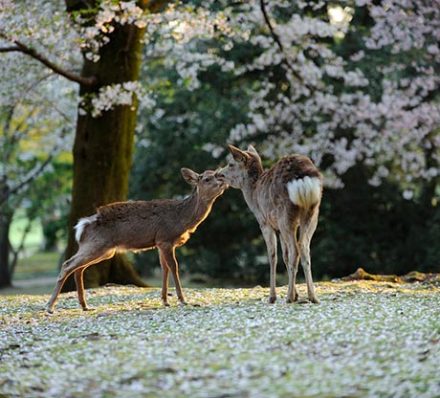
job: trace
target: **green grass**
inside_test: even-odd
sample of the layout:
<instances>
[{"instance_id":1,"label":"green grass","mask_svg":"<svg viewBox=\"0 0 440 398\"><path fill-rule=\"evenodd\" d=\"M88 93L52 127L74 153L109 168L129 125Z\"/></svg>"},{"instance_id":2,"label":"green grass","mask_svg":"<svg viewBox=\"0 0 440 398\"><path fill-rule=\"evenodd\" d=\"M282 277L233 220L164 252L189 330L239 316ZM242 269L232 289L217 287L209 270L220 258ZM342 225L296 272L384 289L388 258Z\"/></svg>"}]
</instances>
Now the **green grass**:
<instances>
[{"instance_id":1,"label":"green grass","mask_svg":"<svg viewBox=\"0 0 440 398\"><path fill-rule=\"evenodd\" d=\"M23 232L25 230L28 220L25 216L23 210L18 210L15 216L11 226L10 235L11 244L16 247L18 246L21 241ZM25 249L32 252L37 250L40 246L43 239L43 236L41 224L39 220L35 220L32 224L30 232L27 235L25 241Z\"/></svg>"},{"instance_id":2,"label":"green grass","mask_svg":"<svg viewBox=\"0 0 440 398\"><path fill-rule=\"evenodd\" d=\"M96 310L87 313L79 310L75 292L61 295L55 315L45 314L44 307L49 295L20 295L0 297L0 395L34 397L211 397L438 397L440 393L438 362L440 355L440 291L438 287L418 284L406 285L371 282L317 283L317 291L321 299L321 305L303 304L286 305L281 299L274 305L267 304L268 289L185 289L188 301L201 306L178 307L175 296L171 298L172 307L162 308L158 289L143 289L132 287L106 287L88 291L89 302ZM286 295L286 287L277 289L282 297ZM305 296L305 286L300 284L300 296Z\"/></svg>"},{"instance_id":3,"label":"green grass","mask_svg":"<svg viewBox=\"0 0 440 398\"><path fill-rule=\"evenodd\" d=\"M31 279L36 277L53 276L57 275L58 271L58 263L60 259L60 254L55 252L37 252L32 255L26 258L19 259L17 265L14 276L15 280Z\"/></svg>"}]
</instances>

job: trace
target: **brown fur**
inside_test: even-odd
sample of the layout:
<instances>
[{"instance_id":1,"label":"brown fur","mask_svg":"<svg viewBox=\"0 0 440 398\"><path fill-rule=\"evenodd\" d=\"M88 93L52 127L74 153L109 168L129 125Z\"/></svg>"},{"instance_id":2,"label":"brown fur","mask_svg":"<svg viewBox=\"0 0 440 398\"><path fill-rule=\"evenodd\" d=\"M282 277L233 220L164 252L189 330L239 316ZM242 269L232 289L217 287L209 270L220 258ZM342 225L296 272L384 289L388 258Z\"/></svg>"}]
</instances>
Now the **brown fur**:
<instances>
[{"instance_id":1,"label":"brown fur","mask_svg":"<svg viewBox=\"0 0 440 398\"><path fill-rule=\"evenodd\" d=\"M181 200L173 199L119 202L100 207L95 215L81 220L77 225L78 231L79 248L77 253L63 264L54 292L48 304L48 311L52 312L59 293L66 279L70 274L75 273L79 301L84 310L88 308L85 298L82 274L88 266L112 257L118 251L132 251L147 250L157 247L159 251L159 257L163 273L162 298L164 305L167 305L168 274L171 270L175 283L177 295L181 303L185 303L178 272L178 265L175 255L175 248L184 245L191 235L209 214L216 198L222 194L226 187L223 178L218 176L215 172L209 170L200 175L188 169L182 169L183 177L195 188L190 196Z\"/></svg>"},{"instance_id":2,"label":"brown fur","mask_svg":"<svg viewBox=\"0 0 440 398\"><path fill-rule=\"evenodd\" d=\"M289 288L287 302L295 301L298 297L295 286L296 274L300 255L305 273L307 282L309 299L314 302L318 302L315 293L310 268L310 259L309 250L310 240L316 227L322 186L322 176L311 160L304 156L297 154L281 158L271 169L264 171L260 157L254 148L250 147L246 152L232 146L228 147L234 159L229 165L220 171L231 187L241 189L248 205L258 221L268 249L269 260L271 267L271 285L270 302L274 302L276 298L275 285L275 278L277 258L277 232L279 235L285 264L289 272ZM305 206L293 202L289 195L288 185L293 182L305 189L313 189L314 194L306 197L313 202L307 202ZM297 233L298 226L300 230L300 236L298 240ZM313 180L312 186L308 185Z\"/></svg>"}]
</instances>

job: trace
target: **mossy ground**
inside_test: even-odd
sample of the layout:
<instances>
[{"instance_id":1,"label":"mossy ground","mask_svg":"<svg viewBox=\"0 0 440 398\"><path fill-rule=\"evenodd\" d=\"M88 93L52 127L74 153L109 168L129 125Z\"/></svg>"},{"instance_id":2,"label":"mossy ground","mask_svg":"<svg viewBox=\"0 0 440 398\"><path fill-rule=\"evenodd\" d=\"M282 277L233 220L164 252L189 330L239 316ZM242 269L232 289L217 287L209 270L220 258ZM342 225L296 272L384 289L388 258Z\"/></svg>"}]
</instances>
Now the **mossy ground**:
<instances>
[{"instance_id":1,"label":"mossy ground","mask_svg":"<svg viewBox=\"0 0 440 398\"><path fill-rule=\"evenodd\" d=\"M87 313L79 310L75 293L62 294L54 315L45 314L44 307L49 295L16 295L0 297L0 395L23 397L335 397L440 397L440 291L438 287L418 284L404 285L363 281L359 282L324 282L316 285L322 304L284 304L285 287L279 288L280 300L274 305L267 304L268 290L260 287L249 289L185 289L188 301L201 306L179 307L174 296L170 300L172 307L161 307L159 289L111 286L88 291L89 303L95 310ZM305 297L305 285L300 285L300 296Z\"/></svg>"}]
</instances>

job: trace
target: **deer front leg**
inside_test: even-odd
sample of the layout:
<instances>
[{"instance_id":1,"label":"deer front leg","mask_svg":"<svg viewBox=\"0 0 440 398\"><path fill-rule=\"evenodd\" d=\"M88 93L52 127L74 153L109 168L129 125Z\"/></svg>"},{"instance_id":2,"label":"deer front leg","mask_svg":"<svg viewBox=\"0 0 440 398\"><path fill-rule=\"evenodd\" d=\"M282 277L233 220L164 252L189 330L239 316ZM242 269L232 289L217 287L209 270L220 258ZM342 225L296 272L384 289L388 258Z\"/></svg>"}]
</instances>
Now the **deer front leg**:
<instances>
[{"instance_id":1,"label":"deer front leg","mask_svg":"<svg viewBox=\"0 0 440 398\"><path fill-rule=\"evenodd\" d=\"M275 303L276 299L276 278L277 256L277 240L275 231L270 227L266 225L262 225L260 226L267 248L270 266L270 292L269 303Z\"/></svg>"},{"instance_id":2,"label":"deer front leg","mask_svg":"<svg viewBox=\"0 0 440 398\"><path fill-rule=\"evenodd\" d=\"M173 246L166 244L168 245L161 245L159 248L164 259L173 276L174 281L176 290L177 297L182 305L186 305L187 304L184 298L183 291L182 289L178 271L178 263L175 256L175 249Z\"/></svg>"},{"instance_id":3,"label":"deer front leg","mask_svg":"<svg viewBox=\"0 0 440 398\"><path fill-rule=\"evenodd\" d=\"M86 268L87 267L84 267L75 271L74 272L74 277L78 295L78 299L81 306L84 311L87 311L91 309L87 304L85 293L83 275Z\"/></svg>"},{"instance_id":4,"label":"deer front leg","mask_svg":"<svg viewBox=\"0 0 440 398\"><path fill-rule=\"evenodd\" d=\"M168 282L169 268L165 260L161 250L159 248L159 259L162 270L162 287L161 296L162 302L164 306L169 306L168 299Z\"/></svg>"}]
</instances>

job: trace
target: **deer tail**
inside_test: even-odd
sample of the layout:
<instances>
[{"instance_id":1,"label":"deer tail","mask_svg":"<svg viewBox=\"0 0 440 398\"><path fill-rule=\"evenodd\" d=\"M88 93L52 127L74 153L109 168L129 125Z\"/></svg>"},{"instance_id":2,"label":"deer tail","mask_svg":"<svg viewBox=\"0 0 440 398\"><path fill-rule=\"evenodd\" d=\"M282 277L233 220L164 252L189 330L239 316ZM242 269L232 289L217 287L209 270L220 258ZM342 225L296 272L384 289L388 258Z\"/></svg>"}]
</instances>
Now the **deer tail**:
<instances>
[{"instance_id":1,"label":"deer tail","mask_svg":"<svg viewBox=\"0 0 440 398\"><path fill-rule=\"evenodd\" d=\"M90 224L94 223L97 219L97 215L96 214L91 216L79 219L78 223L74 226L75 232L75 239L79 244L80 240L85 228Z\"/></svg>"},{"instance_id":2,"label":"deer tail","mask_svg":"<svg viewBox=\"0 0 440 398\"><path fill-rule=\"evenodd\" d=\"M300 179L295 179L287 183L287 188L289 197L292 202L299 207L307 209L319 203L321 199L322 193L322 183L320 177L315 177L306 176Z\"/></svg>"}]
</instances>

